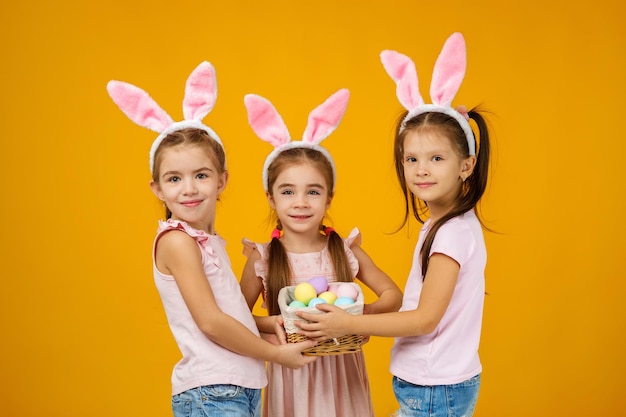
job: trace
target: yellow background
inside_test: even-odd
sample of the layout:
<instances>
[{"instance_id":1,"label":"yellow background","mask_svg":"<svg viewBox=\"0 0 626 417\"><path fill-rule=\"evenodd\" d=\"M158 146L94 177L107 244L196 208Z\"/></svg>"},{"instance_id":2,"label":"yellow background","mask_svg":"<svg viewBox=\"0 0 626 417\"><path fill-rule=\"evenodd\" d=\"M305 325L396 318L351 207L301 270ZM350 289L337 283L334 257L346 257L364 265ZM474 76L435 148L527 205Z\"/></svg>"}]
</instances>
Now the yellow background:
<instances>
[{"instance_id":1,"label":"yellow background","mask_svg":"<svg viewBox=\"0 0 626 417\"><path fill-rule=\"evenodd\" d=\"M482 208L489 226L499 233L486 233L489 254L486 303L481 351L484 373L476 416L567 416L616 415L621 412L625 343L624 154L625 39L624 8L619 1L384 1L251 2L168 1L40 2L3 1L0 7L2 70L0 97L2 124L0 166L2 185L1 221L0 364L4 388L0 391L0 416L169 416L170 371L179 356L151 278L150 249L161 208L149 190L148 147L156 135L131 123L110 100L104 87L109 79L121 79L144 88L176 120L180 120L184 83L190 71L203 59L216 67L219 93L215 109L204 120L225 140L230 166L230 182L218 210L217 228L227 240L234 270L238 275L244 263L240 238L268 239L267 209L259 173L270 146L257 138L248 125L242 97L251 91L272 100L295 138L302 134L309 111L342 86L352 90L349 108L338 130L324 142L338 164L338 189L331 213L336 228L345 236L354 225L361 229L365 251L403 288L418 228L390 235L401 219L402 203L391 164L392 125L400 111L393 85L377 57L382 49L397 49L416 60L422 93L427 96L432 67L445 39L455 30L464 33L468 47L468 71L455 104L485 105L495 130L493 176ZM373 338L365 347L377 416L387 416L396 408L388 371L390 339Z\"/></svg>"}]
</instances>

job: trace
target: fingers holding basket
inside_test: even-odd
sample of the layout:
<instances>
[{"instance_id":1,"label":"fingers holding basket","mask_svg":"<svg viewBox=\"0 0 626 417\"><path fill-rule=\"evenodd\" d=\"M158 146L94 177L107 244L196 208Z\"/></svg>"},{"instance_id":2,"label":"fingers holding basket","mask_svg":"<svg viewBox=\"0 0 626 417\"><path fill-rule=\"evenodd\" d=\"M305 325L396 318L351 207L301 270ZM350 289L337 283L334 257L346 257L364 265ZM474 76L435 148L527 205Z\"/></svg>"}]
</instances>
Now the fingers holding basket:
<instances>
[{"instance_id":1,"label":"fingers holding basket","mask_svg":"<svg viewBox=\"0 0 626 417\"><path fill-rule=\"evenodd\" d=\"M285 366L294 369L298 369L310 363L314 362L317 358L316 356L310 356L305 354L305 351L316 346L317 342L313 340L305 340L305 341L294 343L288 343L277 347L280 349L280 360L277 362Z\"/></svg>"},{"instance_id":2,"label":"fingers holding basket","mask_svg":"<svg viewBox=\"0 0 626 417\"><path fill-rule=\"evenodd\" d=\"M286 332L284 326L284 320L283 318L280 314L273 317L275 317L274 325L275 335L278 340L279 344L285 344L287 343L287 339Z\"/></svg>"},{"instance_id":3,"label":"fingers holding basket","mask_svg":"<svg viewBox=\"0 0 626 417\"><path fill-rule=\"evenodd\" d=\"M306 321L295 321L294 324L300 329L298 333L303 335L311 339L320 341L340 337L350 333L350 320L352 316L341 308L328 304L320 304L315 307L325 313L323 314L309 313L301 311L296 312L296 315Z\"/></svg>"}]
</instances>

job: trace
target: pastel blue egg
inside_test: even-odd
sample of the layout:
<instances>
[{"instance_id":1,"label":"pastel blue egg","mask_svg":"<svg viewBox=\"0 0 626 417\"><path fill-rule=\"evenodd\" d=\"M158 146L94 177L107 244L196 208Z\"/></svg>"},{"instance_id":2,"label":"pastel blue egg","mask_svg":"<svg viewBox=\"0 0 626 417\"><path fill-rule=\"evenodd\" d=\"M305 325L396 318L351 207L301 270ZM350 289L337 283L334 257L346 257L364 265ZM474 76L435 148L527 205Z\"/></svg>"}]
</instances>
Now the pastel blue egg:
<instances>
[{"instance_id":1,"label":"pastel blue egg","mask_svg":"<svg viewBox=\"0 0 626 417\"><path fill-rule=\"evenodd\" d=\"M308 307L313 307L318 304L322 304L327 303L324 299L317 297L315 297L309 302Z\"/></svg>"},{"instance_id":2,"label":"pastel blue egg","mask_svg":"<svg viewBox=\"0 0 626 417\"><path fill-rule=\"evenodd\" d=\"M340 297L335 301L334 305L338 306L345 305L350 305L355 303L355 302L352 298L348 297Z\"/></svg>"}]
</instances>

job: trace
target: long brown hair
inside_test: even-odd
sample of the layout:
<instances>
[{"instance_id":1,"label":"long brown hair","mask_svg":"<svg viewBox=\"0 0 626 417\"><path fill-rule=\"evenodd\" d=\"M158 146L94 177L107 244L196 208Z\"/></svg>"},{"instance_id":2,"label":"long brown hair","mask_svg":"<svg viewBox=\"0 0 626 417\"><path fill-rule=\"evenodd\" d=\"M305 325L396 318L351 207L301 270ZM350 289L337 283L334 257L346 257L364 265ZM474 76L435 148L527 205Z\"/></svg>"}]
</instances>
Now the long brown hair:
<instances>
[{"instance_id":1,"label":"long brown hair","mask_svg":"<svg viewBox=\"0 0 626 417\"><path fill-rule=\"evenodd\" d=\"M334 188L332 167L329 161L320 151L309 148L292 148L281 152L268 167L268 191L271 195L274 183L281 172L292 165L310 164L319 170L325 179L329 194L328 198L332 198L332 192ZM278 292L284 287L290 285L293 274L289 261L288 254L279 238L273 237L268 246L267 294L265 301L270 315L280 314L278 303ZM344 241L338 233L334 231L328 234L328 248L337 281L348 282L353 281L353 275L345 252ZM325 226L320 225L320 234L326 230ZM280 221L276 219L277 228L281 229Z\"/></svg>"},{"instance_id":2,"label":"long brown hair","mask_svg":"<svg viewBox=\"0 0 626 417\"><path fill-rule=\"evenodd\" d=\"M427 211L427 204L419 199L408 189L404 173L403 158L405 138L408 132L424 129L436 129L445 136L449 138L454 147L462 158L469 158L469 148L465 134L457 121L453 118L443 113L435 112L422 113L405 122L403 131L401 130L402 122L407 113L405 112L397 122L394 149L394 157L396 174L405 198L405 214L401 225L398 230L407 224L410 211L421 224L426 220L422 217ZM476 164L472 173L463 184L462 191L451 210L432 224L424 240L420 253L423 279L426 275L430 253L434 239L439 228L449 220L475 209L486 189L489 167L490 147L489 132L485 119L475 108L468 112L469 118L475 122L479 132ZM478 212L477 216L482 223Z\"/></svg>"}]
</instances>

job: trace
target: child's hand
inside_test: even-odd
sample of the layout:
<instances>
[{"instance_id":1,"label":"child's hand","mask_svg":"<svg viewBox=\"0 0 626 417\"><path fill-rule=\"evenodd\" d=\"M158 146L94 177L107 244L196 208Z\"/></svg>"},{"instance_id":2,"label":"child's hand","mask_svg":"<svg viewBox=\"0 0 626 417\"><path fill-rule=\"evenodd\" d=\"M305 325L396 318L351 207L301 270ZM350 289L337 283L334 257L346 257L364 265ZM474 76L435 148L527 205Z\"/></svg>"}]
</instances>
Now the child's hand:
<instances>
[{"instance_id":1,"label":"child's hand","mask_svg":"<svg viewBox=\"0 0 626 417\"><path fill-rule=\"evenodd\" d=\"M294 321L295 325L301 329L300 334L304 335L313 340L320 341L339 337L350 333L350 328L349 321L351 316L340 308L329 304L319 304L315 307L326 313L323 314L307 313L300 311L296 312L297 315L310 323L302 321Z\"/></svg>"},{"instance_id":2,"label":"child's hand","mask_svg":"<svg viewBox=\"0 0 626 417\"><path fill-rule=\"evenodd\" d=\"M270 320L275 333L267 333L261 332L260 335L263 339L275 345L279 345L286 344L287 342L286 332L284 328L284 321L281 315L276 315L267 317L268 320Z\"/></svg>"},{"instance_id":3,"label":"child's hand","mask_svg":"<svg viewBox=\"0 0 626 417\"><path fill-rule=\"evenodd\" d=\"M277 315L273 316L275 319L274 324L275 334L280 344L287 344L286 332L284 328L284 320L282 316L283 315Z\"/></svg>"},{"instance_id":4,"label":"child's hand","mask_svg":"<svg viewBox=\"0 0 626 417\"><path fill-rule=\"evenodd\" d=\"M303 350L313 347L318 343L312 340L306 340L306 341L295 343L289 343L278 346L279 351L277 363L279 363L284 366L294 369L298 369L307 364L314 362L317 358L317 356L307 356L302 354Z\"/></svg>"}]
</instances>

